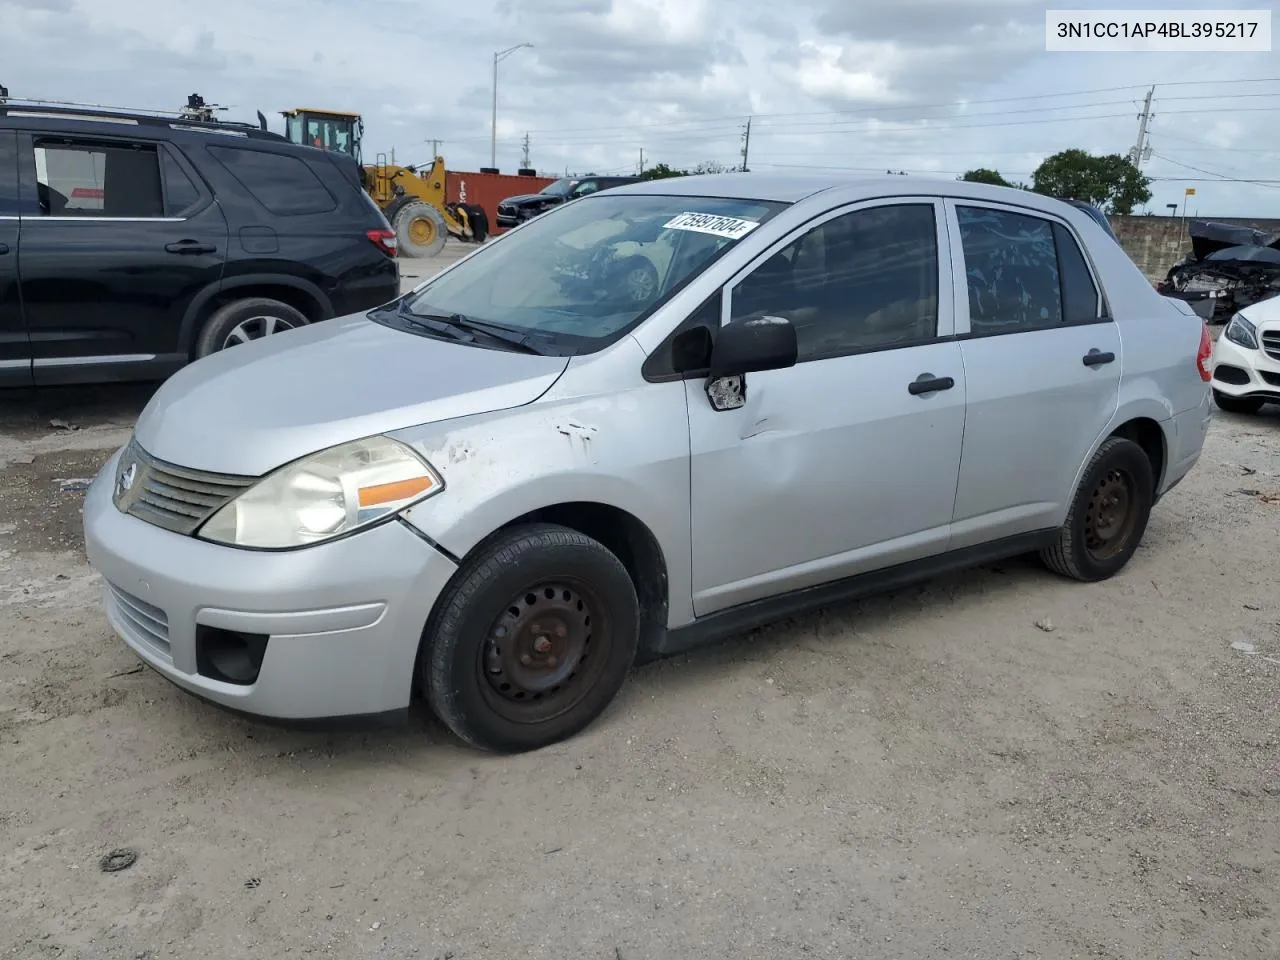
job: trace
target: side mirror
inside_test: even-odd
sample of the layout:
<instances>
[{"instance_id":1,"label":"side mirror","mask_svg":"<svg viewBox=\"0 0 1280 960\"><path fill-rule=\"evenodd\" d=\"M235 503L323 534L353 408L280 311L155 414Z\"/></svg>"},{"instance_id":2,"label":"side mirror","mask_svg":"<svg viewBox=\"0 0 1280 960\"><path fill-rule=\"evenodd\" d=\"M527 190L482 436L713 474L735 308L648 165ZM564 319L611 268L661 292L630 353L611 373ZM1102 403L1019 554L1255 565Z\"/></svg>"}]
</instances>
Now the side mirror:
<instances>
[{"instance_id":1,"label":"side mirror","mask_svg":"<svg viewBox=\"0 0 1280 960\"><path fill-rule=\"evenodd\" d=\"M737 376L751 372L787 368L795 365L798 357L797 331L789 319L775 316L758 315L732 322L719 328L716 332L710 360L708 375L711 380Z\"/></svg>"}]
</instances>

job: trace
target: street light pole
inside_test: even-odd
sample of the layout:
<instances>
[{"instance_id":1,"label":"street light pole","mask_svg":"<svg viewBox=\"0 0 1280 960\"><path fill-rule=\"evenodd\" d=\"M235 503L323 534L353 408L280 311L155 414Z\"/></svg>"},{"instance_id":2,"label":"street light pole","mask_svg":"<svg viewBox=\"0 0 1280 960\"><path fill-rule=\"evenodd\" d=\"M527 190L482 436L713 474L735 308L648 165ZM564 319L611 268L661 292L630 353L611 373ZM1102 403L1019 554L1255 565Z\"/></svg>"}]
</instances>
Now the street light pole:
<instances>
[{"instance_id":1,"label":"street light pole","mask_svg":"<svg viewBox=\"0 0 1280 960\"><path fill-rule=\"evenodd\" d=\"M498 66L500 61L521 48L532 47L532 43L519 43L505 50L495 52L493 56L492 101L491 134L491 168L496 168L496 138L497 104Z\"/></svg>"}]
</instances>

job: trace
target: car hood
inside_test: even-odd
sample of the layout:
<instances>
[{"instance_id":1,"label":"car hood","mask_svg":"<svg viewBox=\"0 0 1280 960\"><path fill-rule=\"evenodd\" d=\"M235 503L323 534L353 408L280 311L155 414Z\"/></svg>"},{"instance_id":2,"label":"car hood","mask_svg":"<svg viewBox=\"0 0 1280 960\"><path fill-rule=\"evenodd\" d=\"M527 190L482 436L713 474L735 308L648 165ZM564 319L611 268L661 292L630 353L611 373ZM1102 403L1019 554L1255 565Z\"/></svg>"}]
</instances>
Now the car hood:
<instances>
[{"instance_id":1,"label":"car hood","mask_svg":"<svg viewBox=\"0 0 1280 960\"><path fill-rule=\"evenodd\" d=\"M501 201L502 204L523 205L535 202L557 202L564 199L553 195L543 194L531 194L529 195L520 195L507 198Z\"/></svg>"},{"instance_id":2,"label":"car hood","mask_svg":"<svg viewBox=\"0 0 1280 960\"><path fill-rule=\"evenodd\" d=\"M539 356L432 339L377 324L361 314L322 322L221 351L182 368L165 382L144 409L135 429L136 440L151 455L176 465L214 472L258 476L299 457L345 441L422 424L518 406L534 401L556 381L568 364L568 358Z\"/></svg>"}]
</instances>

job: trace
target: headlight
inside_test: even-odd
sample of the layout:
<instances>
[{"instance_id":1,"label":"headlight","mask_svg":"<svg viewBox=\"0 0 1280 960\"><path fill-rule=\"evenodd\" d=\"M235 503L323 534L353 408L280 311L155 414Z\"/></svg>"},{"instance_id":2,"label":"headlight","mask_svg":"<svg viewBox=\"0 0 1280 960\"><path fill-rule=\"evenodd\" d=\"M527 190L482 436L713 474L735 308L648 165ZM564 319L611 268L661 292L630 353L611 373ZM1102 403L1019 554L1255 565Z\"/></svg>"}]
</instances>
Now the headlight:
<instances>
[{"instance_id":1,"label":"headlight","mask_svg":"<svg viewBox=\"0 0 1280 960\"><path fill-rule=\"evenodd\" d=\"M408 446L386 437L376 436L339 445L300 459L268 475L218 510L197 533L201 538L241 547L280 549L319 543L380 521L443 489L444 483L434 470Z\"/></svg>"},{"instance_id":2,"label":"headlight","mask_svg":"<svg viewBox=\"0 0 1280 960\"><path fill-rule=\"evenodd\" d=\"M1258 349L1255 325L1238 313L1233 315L1223 333L1224 338L1246 349Z\"/></svg>"}]
</instances>

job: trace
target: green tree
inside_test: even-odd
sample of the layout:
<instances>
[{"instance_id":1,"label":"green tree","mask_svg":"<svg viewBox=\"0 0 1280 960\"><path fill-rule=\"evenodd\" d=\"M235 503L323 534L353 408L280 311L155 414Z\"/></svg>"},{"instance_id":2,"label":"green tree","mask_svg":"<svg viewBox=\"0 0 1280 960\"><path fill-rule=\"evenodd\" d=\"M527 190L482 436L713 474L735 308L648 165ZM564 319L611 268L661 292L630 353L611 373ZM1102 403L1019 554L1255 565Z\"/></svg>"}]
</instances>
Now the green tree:
<instances>
[{"instance_id":1,"label":"green tree","mask_svg":"<svg viewBox=\"0 0 1280 960\"><path fill-rule=\"evenodd\" d=\"M958 179L962 181L975 182L999 186L1010 187L1015 186L1005 179L997 170L985 168L978 168L967 171Z\"/></svg>"},{"instance_id":2,"label":"green tree","mask_svg":"<svg viewBox=\"0 0 1280 960\"><path fill-rule=\"evenodd\" d=\"M642 172L641 177L647 180L672 178L673 177L680 177L689 175L689 171L673 168L665 163L658 163Z\"/></svg>"},{"instance_id":3,"label":"green tree","mask_svg":"<svg viewBox=\"0 0 1280 960\"><path fill-rule=\"evenodd\" d=\"M1037 168L1032 177L1032 189L1038 193L1087 201L1100 207L1108 214L1129 214L1136 205L1150 201L1150 180L1127 158L1118 154L1094 156L1081 149L1068 149L1047 158Z\"/></svg>"}]
</instances>

